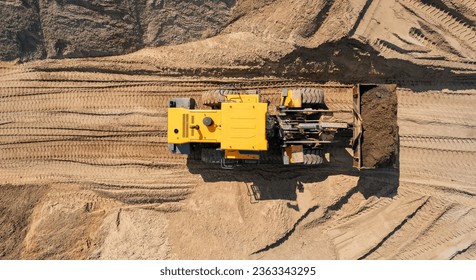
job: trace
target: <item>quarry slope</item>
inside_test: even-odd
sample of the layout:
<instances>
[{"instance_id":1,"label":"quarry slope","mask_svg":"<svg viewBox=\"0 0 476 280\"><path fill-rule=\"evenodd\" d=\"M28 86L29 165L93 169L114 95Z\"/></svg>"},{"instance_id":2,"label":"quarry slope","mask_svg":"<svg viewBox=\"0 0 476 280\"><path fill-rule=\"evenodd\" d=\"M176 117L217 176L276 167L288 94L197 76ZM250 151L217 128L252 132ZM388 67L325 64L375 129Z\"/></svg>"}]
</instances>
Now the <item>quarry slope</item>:
<instances>
[{"instance_id":1,"label":"quarry slope","mask_svg":"<svg viewBox=\"0 0 476 280\"><path fill-rule=\"evenodd\" d=\"M0 39L2 60L18 60L0 63L0 259L474 259L476 255L476 172L476 116L473 109L476 104L475 4L468 0L312 1L211 1L201 5L171 1L2 1L2 7L23 17L1 19L2 35ZM352 85L358 83L392 83L397 85L399 140L398 168L357 171L345 165L350 151L335 151L343 161L336 165L313 169L289 168L271 164L230 172L167 152L166 141L167 102L172 97L194 97L201 104L201 93L231 84L244 89L260 89L264 98L277 103L281 87L304 86L322 88L330 108L350 108ZM57 22L65 16L73 21Z\"/></svg>"}]
</instances>

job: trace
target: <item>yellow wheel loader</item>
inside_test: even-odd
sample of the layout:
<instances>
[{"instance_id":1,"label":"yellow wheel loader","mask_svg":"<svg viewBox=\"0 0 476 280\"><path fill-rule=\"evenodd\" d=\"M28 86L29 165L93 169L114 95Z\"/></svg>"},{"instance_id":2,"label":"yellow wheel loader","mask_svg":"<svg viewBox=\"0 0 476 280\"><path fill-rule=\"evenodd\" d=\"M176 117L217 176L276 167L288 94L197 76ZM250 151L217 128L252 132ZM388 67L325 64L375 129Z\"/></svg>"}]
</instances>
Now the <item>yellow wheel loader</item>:
<instances>
[{"instance_id":1,"label":"yellow wheel loader","mask_svg":"<svg viewBox=\"0 0 476 280\"><path fill-rule=\"evenodd\" d=\"M336 145L347 145L353 148L354 167L361 168L362 164L361 158L362 124L360 101L361 95L360 87L356 86L353 96L354 104L353 109L347 112L353 115L353 123L325 121L325 116L335 112L326 108L323 91L315 88L282 88L281 101L277 107L274 114L269 114L269 102L260 99L259 91L253 92L230 90L216 90L205 93L202 97L202 103L209 109L195 109L197 103L191 98L174 98L169 101L168 116L168 137L169 149L172 153L183 154L198 154L203 162L220 164L222 168L229 169L246 164L257 164L264 159L278 156L284 165L319 165L329 161L329 148Z\"/></svg>"}]
</instances>

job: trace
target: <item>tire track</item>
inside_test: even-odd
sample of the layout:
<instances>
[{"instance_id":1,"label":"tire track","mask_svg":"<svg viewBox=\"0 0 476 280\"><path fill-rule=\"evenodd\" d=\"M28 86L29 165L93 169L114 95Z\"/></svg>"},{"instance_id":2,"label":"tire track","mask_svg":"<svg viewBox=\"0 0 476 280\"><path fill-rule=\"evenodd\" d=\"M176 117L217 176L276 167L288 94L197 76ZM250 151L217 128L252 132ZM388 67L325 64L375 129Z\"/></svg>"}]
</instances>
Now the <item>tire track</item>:
<instances>
[{"instance_id":1,"label":"tire track","mask_svg":"<svg viewBox=\"0 0 476 280\"><path fill-rule=\"evenodd\" d=\"M476 208L476 202L474 199L474 195L465 192L461 192L455 189L448 185L445 185L444 187L433 184L429 184L428 182L422 183L418 183L407 181L404 177L400 182L399 190L408 190L428 196L434 197L440 201L447 201L449 206L450 203L465 205L469 207Z\"/></svg>"},{"instance_id":2,"label":"tire track","mask_svg":"<svg viewBox=\"0 0 476 280\"><path fill-rule=\"evenodd\" d=\"M390 203L382 202L376 203L370 210L366 211L367 201L364 196L356 195L359 200L349 201L350 204L360 204L363 210L341 220L339 217L333 218L325 223L323 232L331 239L335 247L336 253L339 258L347 259L366 258L381 248L385 247L388 241L395 235L399 234L400 230L428 203L428 197L406 190L401 193L399 189L397 194L374 200L386 200ZM342 208L340 213L348 213L348 208ZM358 243L358 248L354 245ZM331 225L327 225L330 221Z\"/></svg>"},{"instance_id":3,"label":"tire track","mask_svg":"<svg viewBox=\"0 0 476 280\"><path fill-rule=\"evenodd\" d=\"M133 159L147 159L172 161L182 161L185 159L183 155L173 155L168 150L167 143L151 144L108 141L97 141L93 142L89 141L64 141L14 144L1 148L1 153L0 157L3 161L32 160L70 159L87 158L92 159L96 158Z\"/></svg>"},{"instance_id":4,"label":"tire track","mask_svg":"<svg viewBox=\"0 0 476 280\"><path fill-rule=\"evenodd\" d=\"M111 179L105 180L96 180L87 187L102 196L114 199L130 205L149 205L157 206L157 204L167 204L171 205L184 199L192 193L198 182L197 178L188 176L183 176L183 172L176 174L178 172L173 172L167 175L164 174L158 178L149 177L145 178L138 178L133 181L126 179L123 181ZM178 210L180 207L175 206Z\"/></svg>"},{"instance_id":5,"label":"tire track","mask_svg":"<svg viewBox=\"0 0 476 280\"><path fill-rule=\"evenodd\" d=\"M419 113L417 108L412 110L403 110L403 112L399 113L399 117L401 121L412 121L419 124L437 124L447 126L458 126L465 127L468 129L474 129L476 126L476 122L473 120L476 120L476 112L467 112L461 111L446 115L440 114L433 109L431 109L426 112L423 108Z\"/></svg>"},{"instance_id":6,"label":"tire track","mask_svg":"<svg viewBox=\"0 0 476 280\"><path fill-rule=\"evenodd\" d=\"M427 51L429 50L417 45L412 45L412 49L408 50L397 47L386 41L377 39L369 43L373 47L386 57L395 59L412 61L413 63L432 67L443 67L460 71L464 69L464 71L469 71L476 70L476 65L471 61L446 51L442 53L434 47L429 49L432 51L437 51L444 56L448 56L446 60L435 59L435 55L432 54L427 56L421 55L422 51ZM419 86L424 87L428 87L428 85L434 85L435 81L428 80L425 85L425 81L398 80L392 79L387 79L384 83L392 84L396 84L402 87L411 87L415 88ZM454 83L460 86L465 85L471 86L474 82L470 79L457 77L449 83ZM415 40L421 41L420 37Z\"/></svg>"},{"instance_id":7,"label":"tire track","mask_svg":"<svg viewBox=\"0 0 476 280\"><path fill-rule=\"evenodd\" d=\"M463 4L472 10L476 12L476 2L475 2L471 0L464 0L460 2L462 2L462 4Z\"/></svg>"},{"instance_id":8,"label":"tire track","mask_svg":"<svg viewBox=\"0 0 476 280\"><path fill-rule=\"evenodd\" d=\"M404 182L414 184L432 184L435 188L444 189L450 194L457 193L467 195L471 197L475 195L475 190L476 184L474 183L475 177L473 174L469 174L465 172L461 172L457 173L453 172L448 172L448 170L443 168L434 170L415 170L415 168L409 167L401 170L401 181Z\"/></svg>"},{"instance_id":9,"label":"tire track","mask_svg":"<svg viewBox=\"0 0 476 280\"><path fill-rule=\"evenodd\" d=\"M33 135L6 135L4 140L0 140L0 150L5 146L28 144L53 143L69 141L70 142L78 141L85 142L93 142L97 141L100 142L107 141L115 145L118 143L130 143L130 146L154 144L167 144L167 138L158 136L155 134L147 134L125 135L95 135L97 136L86 135L80 136L76 135ZM35 138L31 137L35 136Z\"/></svg>"},{"instance_id":10,"label":"tire track","mask_svg":"<svg viewBox=\"0 0 476 280\"><path fill-rule=\"evenodd\" d=\"M172 190L168 189L146 190L142 189L126 190L106 191L98 189L93 190L101 196L114 199L123 202L127 204L150 204L163 203L178 202L186 198L186 197L193 192L190 190Z\"/></svg>"},{"instance_id":11,"label":"tire track","mask_svg":"<svg viewBox=\"0 0 476 280\"><path fill-rule=\"evenodd\" d=\"M360 260L366 259L373 254L383 246L388 245L386 244L388 240L388 239L393 238L395 235L400 233L402 228L403 227L417 215L422 209L422 208L426 206L429 200L429 198L428 197L425 201L412 212L408 215L390 232L385 236L383 237L381 241L369 250L362 255L362 256L357 259Z\"/></svg>"},{"instance_id":12,"label":"tire track","mask_svg":"<svg viewBox=\"0 0 476 280\"><path fill-rule=\"evenodd\" d=\"M73 205L77 203L96 203L111 204L120 206L122 204L116 200L105 197L100 196L89 191L82 191L78 192L49 192L46 196L46 200L60 202L67 205ZM75 186L81 188L81 185ZM72 189L72 187L70 184L69 188Z\"/></svg>"},{"instance_id":13,"label":"tire track","mask_svg":"<svg viewBox=\"0 0 476 280\"><path fill-rule=\"evenodd\" d=\"M473 109L473 105L476 101L476 94L452 94L440 92L435 92L413 93L402 90L397 91L399 120L414 120L420 123L424 122L429 123L437 123L453 125L464 125L470 127L476 126L476 113Z\"/></svg>"},{"instance_id":14,"label":"tire track","mask_svg":"<svg viewBox=\"0 0 476 280\"><path fill-rule=\"evenodd\" d=\"M439 45L438 43L433 41L427 37L418 29L414 27L413 27L409 30L409 34L410 36L431 49L437 48Z\"/></svg>"},{"instance_id":15,"label":"tire track","mask_svg":"<svg viewBox=\"0 0 476 280\"><path fill-rule=\"evenodd\" d=\"M160 130L160 128L151 130L125 130L103 129L71 128L65 127L61 128L51 127L37 128L7 127L0 130L2 136L0 139L0 146L33 142L63 141L99 141L106 140L118 142L132 142L137 143L141 142L148 143L167 143L167 132L164 130Z\"/></svg>"},{"instance_id":16,"label":"tire track","mask_svg":"<svg viewBox=\"0 0 476 280\"><path fill-rule=\"evenodd\" d=\"M339 213L336 213L331 221L326 222L324 229L328 230L342 226L351 222L363 216L368 215L379 210L400 199L405 197L410 193L407 191L402 191L404 192L399 192L397 196L392 199L384 199L386 198L376 200L372 202L365 203L353 211L349 211L349 209L344 209L346 210Z\"/></svg>"},{"instance_id":17,"label":"tire track","mask_svg":"<svg viewBox=\"0 0 476 280\"><path fill-rule=\"evenodd\" d=\"M449 259L451 260L458 259L464 260L464 259L468 260L472 260L476 259L476 244L474 243L467 247L454 253Z\"/></svg>"},{"instance_id":18,"label":"tire track","mask_svg":"<svg viewBox=\"0 0 476 280\"><path fill-rule=\"evenodd\" d=\"M425 105L428 107L431 103L431 106L437 106L440 108L447 108L452 106L457 107L461 106L464 108L472 108L470 103L476 101L476 91L472 90L456 92L434 91L429 91L417 93L404 89L398 89L397 94L399 98L399 105L405 108L408 107L421 107Z\"/></svg>"},{"instance_id":19,"label":"tire track","mask_svg":"<svg viewBox=\"0 0 476 280\"><path fill-rule=\"evenodd\" d=\"M123 183L125 184L97 183L93 183L91 188L96 190L111 191L137 190L162 190L160 191L169 190L185 190L195 186L186 180L187 183L180 183L179 180L173 180L169 183L163 181L159 182L137 184Z\"/></svg>"},{"instance_id":20,"label":"tire track","mask_svg":"<svg viewBox=\"0 0 476 280\"><path fill-rule=\"evenodd\" d=\"M29 88L17 88L17 90L8 87L2 89L2 113L9 113L29 111L33 110L46 111L55 111L77 109L89 110L96 109L119 108L130 107L134 105L150 109L157 108L167 108L169 99L173 97L191 97L196 99L201 104L201 94L207 89L201 88L188 89L152 86L135 86L111 88L89 88L79 87L67 88L61 83L56 83L48 86L50 91L45 89L46 85ZM271 99L275 104L279 103L281 86L273 89L271 93L264 94L264 98ZM242 89L248 89L255 88L254 86L247 86ZM341 104L343 99L339 99L335 104ZM73 105L71 99L76 101Z\"/></svg>"},{"instance_id":21,"label":"tire track","mask_svg":"<svg viewBox=\"0 0 476 280\"><path fill-rule=\"evenodd\" d=\"M168 106L169 96L148 94L115 93L108 95L101 95L100 92L78 92L71 96L66 95L46 97L35 97L13 98L9 100L3 100L0 107L3 114L8 113L39 111L45 112L46 111L85 110L123 109L138 108L152 109L165 108ZM182 96L186 96L184 93Z\"/></svg>"},{"instance_id":22,"label":"tire track","mask_svg":"<svg viewBox=\"0 0 476 280\"><path fill-rule=\"evenodd\" d=\"M400 0L400 2L416 13L418 15L424 19L437 25L442 27L446 31L456 37L468 47L474 50L476 49L476 31L473 27L466 24L458 20L452 16L447 12L439 9L430 5L424 4L415 0Z\"/></svg>"},{"instance_id":23,"label":"tire track","mask_svg":"<svg viewBox=\"0 0 476 280\"><path fill-rule=\"evenodd\" d=\"M405 251L413 245L410 245L414 242L430 228L432 224L448 211L449 207L446 202L430 197L427 204L426 204L410 219L401 228L401 229L392 236L386 240L385 244L366 257L366 259L396 259L399 252Z\"/></svg>"},{"instance_id":24,"label":"tire track","mask_svg":"<svg viewBox=\"0 0 476 280\"><path fill-rule=\"evenodd\" d=\"M476 151L470 151L448 150L430 148L410 147L403 146L401 150L402 161L406 164L416 163L419 164L424 164L424 167L430 169L437 167L449 168L468 171L475 170L476 164L473 159L476 157Z\"/></svg>"},{"instance_id":25,"label":"tire track","mask_svg":"<svg viewBox=\"0 0 476 280\"><path fill-rule=\"evenodd\" d=\"M89 188L93 186L130 186L132 185L144 187L153 186L163 186L167 184L171 186L175 186L179 184L196 184L199 177L191 175L185 165L176 163L166 164L160 161L134 160L121 159L117 160L104 158L100 158L92 162L88 160L75 159L71 160L52 159L35 162L29 161L17 161L12 163L9 169L0 169L3 181L26 179L31 178L35 180L57 183L65 184L67 186L70 184L81 184L81 188ZM28 167L29 173L23 172ZM10 184L18 184L18 182L13 182Z\"/></svg>"},{"instance_id":26,"label":"tire track","mask_svg":"<svg viewBox=\"0 0 476 280\"><path fill-rule=\"evenodd\" d=\"M439 254L428 254L432 251L439 252L445 252L446 256L439 256L439 258L446 258L451 257L452 253L447 250L443 250L438 248L454 248L454 244L458 244L466 240L473 242L476 240L476 236L474 235L474 231L476 228L476 214L474 209L460 206L454 206L447 211L431 224L431 226L409 246L402 252L396 255L397 258L406 259L426 259L430 256L436 256Z\"/></svg>"},{"instance_id":27,"label":"tire track","mask_svg":"<svg viewBox=\"0 0 476 280\"><path fill-rule=\"evenodd\" d=\"M435 51L442 52L443 56L447 56L449 61L468 63L468 69L471 68L471 62L464 59L460 56L458 51L451 46L447 41L442 38L435 37L435 35L428 34L418 28L412 27L409 31L409 36L413 38L422 44L427 47L433 52ZM421 57L426 58L425 55ZM426 57L430 59L432 57Z\"/></svg>"},{"instance_id":28,"label":"tire track","mask_svg":"<svg viewBox=\"0 0 476 280\"><path fill-rule=\"evenodd\" d=\"M71 200L82 203L86 201L90 208L99 202L112 202L116 205L130 207L128 206L146 207L168 212L180 210L181 205L177 204L193 192L199 180L198 176L183 176L188 171L183 165L174 167L160 163L144 165L119 164L111 165L92 165L88 162L47 160L30 168L29 177L37 182L45 181L57 185L65 185L69 191L73 185L83 190L92 192L77 198L70 197L59 191L57 196L53 197L54 201ZM1 177L7 182L11 180L18 183L18 176L13 175Z\"/></svg>"},{"instance_id":29,"label":"tire track","mask_svg":"<svg viewBox=\"0 0 476 280\"><path fill-rule=\"evenodd\" d=\"M476 158L476 151L441 150L428 148L410 147L400 147L400 169L403 180L408 178L426 180L435 179L443 183L446 182L452 185L458 181L463 189L469 187L474 188L476 176L473 171L476 170L476 164L473 159Z\"/></svg>"},{"instance_id":30,"label":"tire track","mask_svg":"<svg viewBox=\"0 0 476 280\"><path fill-rule=\"evenodd\" d=\"M428 149L452 151L471 152L476 152L476 138L457 138L443 137L433 136L411 135L400 135L400 147L413 148Z\"/></svg>"},{"instance_id":31,"label":"tire track","mask_svg":"<svg viewBox=\"0 0 476 280\"><path fill-rule=\"evenodd\" d=\"M466 71L476 70L476 66L472 60L463 56L471 55L467 52L463 55L456 51L454 47L449 44L446 44L442 41L435 38L428 38L414 27L409 30L409 36L422 44L405 43L403 47L384 40L377 38L370 41L369 44L385 56L389 58L411 61L417 64L436 67L441 67ZM401 86L413 86L416 84L422 84L422 80L415 83L411 81L393 81L389 80L388 83L395 83ZM429 84L434 84L436 81L428 81Z\"/></svg>"}]
</instances>

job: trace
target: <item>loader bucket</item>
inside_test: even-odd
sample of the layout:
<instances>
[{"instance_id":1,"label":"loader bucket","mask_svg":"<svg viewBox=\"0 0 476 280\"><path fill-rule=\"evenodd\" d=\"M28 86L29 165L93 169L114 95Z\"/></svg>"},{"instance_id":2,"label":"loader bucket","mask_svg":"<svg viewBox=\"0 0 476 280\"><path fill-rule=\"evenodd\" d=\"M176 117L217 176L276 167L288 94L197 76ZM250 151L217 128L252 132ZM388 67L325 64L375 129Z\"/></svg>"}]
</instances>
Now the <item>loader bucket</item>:
<instances>
[{"instance_id":1,"label":"loader bucket","mask_svg":"<svg viewBox=\"0 0 476 280\"><path fill-rule=\"evenodd\" d=\"M397 167L398 161L398 136L397 113L397 106L396 85L386 84L359 84L354 87L353 96L353 133L352 144L354 161L353 166L359 169L365 169L381 167Z\"/></svg>"},{"instance_id":2,"label":"loader bucket","mask_svg":"<svg viewBox=\"0 0 476 280\"><path fill-rule=\"evenodd\" d=\"M353 158L353 167L360 169L362 166L362 153L361 149L362 137L362 129L361 106L361 100L360 85L355 85L353 91L353 136L352 140Z\"/></svg>"}]
</instances>

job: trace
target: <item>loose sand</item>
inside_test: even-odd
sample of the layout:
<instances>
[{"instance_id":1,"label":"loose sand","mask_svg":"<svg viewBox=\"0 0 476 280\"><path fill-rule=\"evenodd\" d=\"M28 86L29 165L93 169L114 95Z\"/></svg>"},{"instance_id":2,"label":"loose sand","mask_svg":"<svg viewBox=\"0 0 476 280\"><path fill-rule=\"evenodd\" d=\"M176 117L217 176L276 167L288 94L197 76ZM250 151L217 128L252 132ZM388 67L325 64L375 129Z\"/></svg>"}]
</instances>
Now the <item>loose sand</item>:
<instances>
[{"instance_id":1,"label":"loose sand","mask_svg":"<svg viewBox=\"0 0 476 280\"><path fill-rule=\"evenodd\" d=\"M111 57L1 62L0 68L0 259L461 259L476 259L476 77L476 8L474 1L458 0L434 1L395 0L383 1L270 1L217 1L227 25L210 24L208 33L199 28L176 39L165 33L158 37L153 36L160 24L149 11L149 46L134 53ZM257 168L227 171L167 152L166 129L168 99L177 96L196 98L200 107L202 92L231 84L247 89L260 89L264 98L277 103L281 87L303 86L321 88L330 109L349 109L352 105L352 85L357 82L396 84L397 106L380 110L398 110L398 152L393 155L397 168L357 171L350 167L352 160L349 150L335 149L333 163L317 168L294 168L264 163ZM42 47L18 56L23 60L43 57L66 57L70 54L94 55L93 48L80 52L90 44L71 41L66 48ZM141 37L136 45L113 50L113 55L141 48ZM177 28L189 25L194 10L190 7ZM126 26L134 31L134 18L124 17ZM161 40L178 45L152 47ZM22 1L5 1L12 10ZM379 93L369 91L370 105ZM47 9L40 13L54 23ZM68 6L69 15L80 8ZM335 115L338 119L348 121L348 116ZM208 13L209 9L199 9L199 14ZM94 19L94 13L84 12Z\"/></svg>"}]
</instances>

